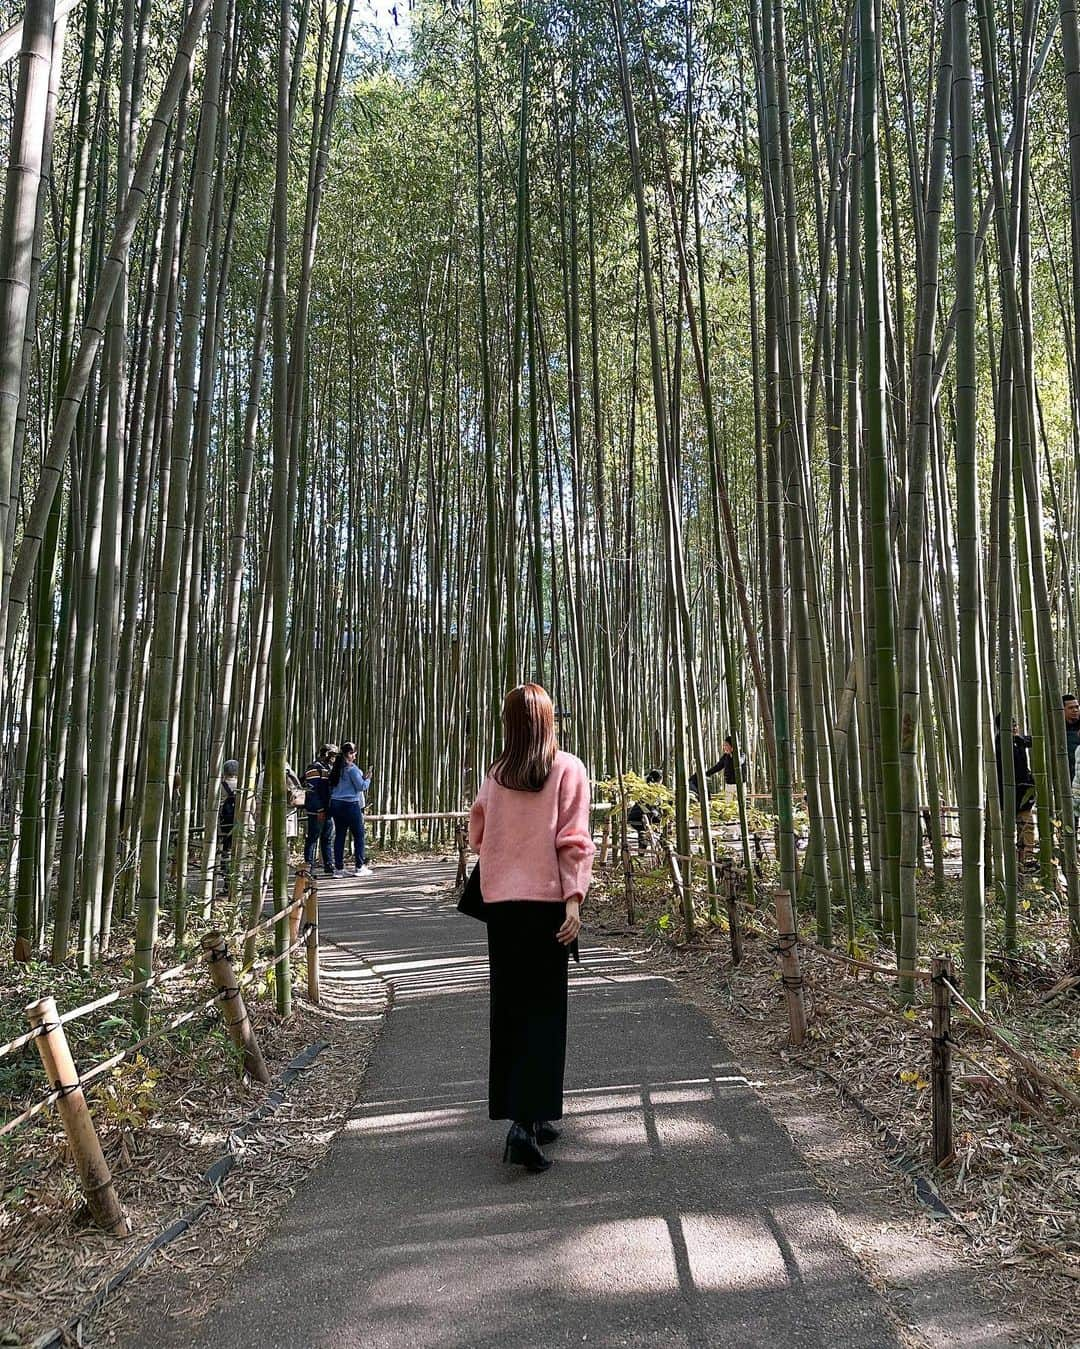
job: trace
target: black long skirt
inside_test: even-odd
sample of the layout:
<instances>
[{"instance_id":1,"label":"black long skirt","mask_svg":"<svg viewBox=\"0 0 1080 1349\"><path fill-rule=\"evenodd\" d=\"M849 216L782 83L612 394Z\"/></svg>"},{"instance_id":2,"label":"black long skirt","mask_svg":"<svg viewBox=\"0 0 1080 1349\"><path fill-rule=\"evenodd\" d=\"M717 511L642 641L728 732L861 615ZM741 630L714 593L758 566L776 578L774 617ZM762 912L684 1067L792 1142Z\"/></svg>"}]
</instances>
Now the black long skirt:
<instances>
[{"instance_id":1,"label":"black long skirt","mask_svg":"<svg viewBox=\"0 0 1080 1349\"><path fill-rule=\"evenodd\" d=\"M560 1119L563 1112L563 1085L566 1045L568 949L554 937L566 916L563 904L531 901L509 901L490 905L487 916L490 980L489 1117L530 1123Z\"/></svg>"}]
</instances>

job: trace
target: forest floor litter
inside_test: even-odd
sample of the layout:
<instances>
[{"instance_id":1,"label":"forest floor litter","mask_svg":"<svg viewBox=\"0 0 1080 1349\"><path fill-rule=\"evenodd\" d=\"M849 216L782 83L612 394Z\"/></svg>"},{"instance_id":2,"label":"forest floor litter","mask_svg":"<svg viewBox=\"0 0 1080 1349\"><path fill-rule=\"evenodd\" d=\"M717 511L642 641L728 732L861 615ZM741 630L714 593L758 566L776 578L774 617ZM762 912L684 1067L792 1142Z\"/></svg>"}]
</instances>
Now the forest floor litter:
<instances>
[{"instance_id":1,"label":"forest floor litter","mask_svg":"<svg viewBox=\"0 0 1080 1349\"><path fill-rule=\"evenodd\" d=\"M386 1009L386 986L353 961L347 978L335 976L330 943L319 1009L298 997L288 1023L275 1017L269 974L246 994L272 1078L314 1042L328 1045L288 1088L270 1126L237 1132L273 1091L241 1081L235 1052L215 1018L190 1023L96 1084L89 1099L133 1234L125 1243L100 1235L86 1216L58 1120L51 1110L0 1143L0 1345L34 1346L48 1331L67 1324L148 1241L207 1197L206 1169L232 1150L238 1161L199 1222L165 1248L92 1319L95 1344L124 1337L127 1302L153 1299L196 1320L203 1316L330 1144L358 1091ZM764 1087L771 1108L793 1070L816 1086L809 1109L845 1118L845 1134L869 1137L865 1122L832 1101L845 1096L881 1123L963 1226L958 1236L981 1285L1024 1326L1024 1342L1046 1349L1073 1349L1080 1266L1080 1122L1073 1111L968 1020L953 1017L957 1160L936 1172L930 1159L929 1012L924 989L912 1008L899 1003L889 976L849 970L806 945L801 948L810 1028L806 1047L790 1051L773 946L775 931L764 886L753 909L742 906L746 959L733 971L725 922L704 911L693 940L685 941L666 872L636 866L634 924L628 925L620 874L600 871L587 914L589 936L635 951L710 1015L738 1055L776 1066L776 1084ZM1066 1087L1080 1091L1080 979L1064 972L1065 933L1053 897L1029 887L1021 952L990 957L987 1010L1011 1041ZM21 1005L48 990L63 1010L125 983L131 943L121 940L91 977L42 965L0 967L0 1040L21 1032ZM69 1025L76 1063L90 1065L121 1045L132 1029L123 1012ZM13 1114L45 1086L33 1044L0 1069L0 1113ZM954 949L955 895L936 901L923 891L924 952ZM885 1168L872 1187L896 1196L908 1223L936 1241L943 1225L910 1204L910 1179ZM163 1017L203 999L206 972L199 967L163 988L154 1013ZM811 1143L806 1161L842 1211L847 1161ZM890 951L860 931L859 957L876 964L891 963ZM883 1279L867 1254L868 1273Z\"/></svg>"},{"instance_id":2,"label":"forest floor litter","mask_svg":"<svg viewBox=\"0 0 1080 1349\"><path fill-rule=\"evenodd\" d=\"M161 1232L210 1197L211 1205L195 1224L158 1252L139 1275L110 1298L95 1323L95 1344L123 1331L125 1300L155 1296L174 1308L186 1303L193 1317L205 1311L227 1278L261 1239L297 1185L321 1159L358 1091L387 1006L385 984L352 966L348 979L338 976L324 950L320 1007L294 994L294 1014L284 1022L274 1013L270 972L245 989L245 998L272 1080L267 1088L240 1078L238 1057L215 1014L186 1024L88 1089L88 1099L119 1197L132 1223L132 1237L120 1242L98 1231L86 1213L59 1120L52 1109L0 1142L4 1189L0 1205L0 1346L35 1346L82 1314L98 1292ZM46 965L0 967L0 1041L19 1034L21 1006L47 991L56 996L61 1011L125 984L130 977L130 943L121 939L89 978ZM85 1069L122 1046L130 1031L127 1002L118 1003L122 1015L92 1017L68 1025L76 1063ZM33 1043L15 1061L5 1060L0 1081L0 1120L42 1093L45 1084ZM209 980L198 965L186 977L163 985L153 1011L161 1018L205 999ZM326 1046L287 1086L271 1119L250 1121L278 1088L281 1072L305 1050L322 1042ZM206 1183L204 1172L231 1152L237 1161L221 1185ZM293 960L294 987L302 987L303 956ZM80 1326L56 1344L82 1342Z\"/></svg>"},{"instance_id":3,"label":"forest floor litter","mask_svg":"<svg viewBox=\"0 0 1080 1349\"><path fill-rule=\"evenodd\" d=\"M969 1020L953 1015L956 1161L935 1171L931 1154L930 1023L928 994L921 988L914 1006L901 1005L889 976L849 969L806 944L800 945L809 1028L807 1045L796 1051L787 1047L787 1025L774 947L776 932L768 890L762 886L753 909L741 904L745 955L740 967L732 969L726 918L710 918L705 907L693 937L686 941L666 870L636 870L634 924L628 924L621 871L607 871L590 895L589 935L639 951L712 1016L738 1054L752 1047L777 1061L814 1073L832 1096L847 1097L888 1131L961 1225L973 1266L1025 1328L1028 1344L1073 1349L1080 1341L1076 1312L1080 1273L1080 1121L1074 1108L1029 1074ZM988 955L988 1014L1014 1045L1073 1092L1080 1090L1080 980L1065 970L1066 934L1056 898L1030 887L1025 898L1023 946L1016 958ZM919 881L923 952L953 951L958 940L955 886L938 902ZM858 957L873 964L894 964L888 946L861 931ZM898 1189L912 1187L894 1170Z\"/></svg>"}]
</instances>

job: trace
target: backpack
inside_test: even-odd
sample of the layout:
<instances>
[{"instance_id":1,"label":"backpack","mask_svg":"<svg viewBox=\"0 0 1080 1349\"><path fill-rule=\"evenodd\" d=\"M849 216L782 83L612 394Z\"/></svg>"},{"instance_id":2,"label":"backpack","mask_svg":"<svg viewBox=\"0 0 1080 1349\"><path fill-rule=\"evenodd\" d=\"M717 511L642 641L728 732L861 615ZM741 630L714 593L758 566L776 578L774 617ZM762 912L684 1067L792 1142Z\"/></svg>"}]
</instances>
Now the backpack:
<instances>
[{"instance_id":1,"label":"backpack","mask_svg":"<svg viewBox=\"0 0 1080 1349\"><path fill-rule=\"evenodd\" d=\"M236 800L236 791L223 781L222 786L224 794L219 809L218 822L221 829L231 829L235 822Z\"/></svg>"}]
</instances>

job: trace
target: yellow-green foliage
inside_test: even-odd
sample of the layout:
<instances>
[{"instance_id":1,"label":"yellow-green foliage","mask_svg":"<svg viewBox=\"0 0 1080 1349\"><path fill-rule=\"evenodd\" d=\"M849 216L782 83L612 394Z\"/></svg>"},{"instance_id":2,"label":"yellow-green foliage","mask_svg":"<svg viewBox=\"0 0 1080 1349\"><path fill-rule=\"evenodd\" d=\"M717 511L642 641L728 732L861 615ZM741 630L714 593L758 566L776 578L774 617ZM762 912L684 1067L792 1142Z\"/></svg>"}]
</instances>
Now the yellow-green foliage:
<instances>
[{"instance_id":1,"label":"yellow-green foliage","mask_svg":"<svg viewBox=\"0 0 1080 1349\"><path fill-rule=\"evenodd\" d=\"M628 804L637 803L646 809L658 808L661 816L661 827L674 818L674 798L670 789L663 783L650 783L637 773L628 772L623 774L621 780ZM617 804L621 800L619 780L616 776L596 782L595 786L597 797Z\"/></svg>"}]
</instances>

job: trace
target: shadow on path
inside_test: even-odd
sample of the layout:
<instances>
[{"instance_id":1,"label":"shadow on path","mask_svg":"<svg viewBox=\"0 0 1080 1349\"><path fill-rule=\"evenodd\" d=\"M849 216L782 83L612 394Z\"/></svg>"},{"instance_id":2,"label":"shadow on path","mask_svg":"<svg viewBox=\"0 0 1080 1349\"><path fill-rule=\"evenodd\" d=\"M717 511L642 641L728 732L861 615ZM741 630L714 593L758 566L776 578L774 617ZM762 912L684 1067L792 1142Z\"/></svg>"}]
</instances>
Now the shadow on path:
<instances>
[{"instance_id":1,"label":"shadow on path","mask_svg":"<svg viewBox=\"0 0 1080 1349\"><path fill-rule=\"evenodd\" d=\"M207 1318L195 1343L214 1349L325 1346L335 1349L440 1349L559 1345L696 1346L892 1346L898 1343L884 1306L840 1243L834 1214L768 1113L699 1013L679 1001L671 985L615 951L587 947L581 968L572 967L565 1134L550 1150L557 1164L541 1177L500 1165L503 1126L488 1121L486 1107L486 943L482 927L456 913L446 893L433 893L452 873L444 864L381 868L370 880L323 886L320 896L326 967L337 978L378 976L392 984L393 1005L358 1102L330 1152L242 1273L231 1304Z\"/></svg>"}]
</instances>

